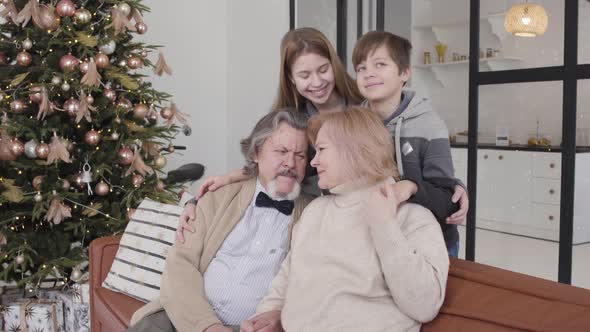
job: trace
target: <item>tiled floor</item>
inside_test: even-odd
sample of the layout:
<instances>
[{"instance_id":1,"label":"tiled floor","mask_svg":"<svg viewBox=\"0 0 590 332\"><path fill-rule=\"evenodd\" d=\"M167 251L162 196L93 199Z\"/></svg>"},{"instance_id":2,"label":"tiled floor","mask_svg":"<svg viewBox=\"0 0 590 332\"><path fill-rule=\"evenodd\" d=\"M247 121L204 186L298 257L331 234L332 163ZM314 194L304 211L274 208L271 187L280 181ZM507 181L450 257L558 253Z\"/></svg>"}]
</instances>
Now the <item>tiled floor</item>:
<instances>
[{"instance_id":1,"label":"tiled floor","mask_svg":"<svg viewBox=\"0 0 590 332\"><path fill-rule=\"evenodd\" d=\"M553 242L533 239L485 230L478 229L476 233L476 261L482 263L551 280L557 281L558 265L558 244ZM590 243L573 247L572 280L572 285L590 289ZM459 229L461 240L460 259L465 257L465 227L460 225Z\"/></svg>"}]
</instances>

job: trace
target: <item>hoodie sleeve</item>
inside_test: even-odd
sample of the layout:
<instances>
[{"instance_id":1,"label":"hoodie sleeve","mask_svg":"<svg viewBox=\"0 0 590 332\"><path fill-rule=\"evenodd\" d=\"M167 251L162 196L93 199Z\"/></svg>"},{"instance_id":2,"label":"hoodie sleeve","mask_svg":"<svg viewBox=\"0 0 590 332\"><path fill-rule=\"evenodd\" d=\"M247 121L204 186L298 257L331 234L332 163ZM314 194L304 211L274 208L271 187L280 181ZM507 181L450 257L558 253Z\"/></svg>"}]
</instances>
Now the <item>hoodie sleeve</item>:
<instances>
[{"instance_id":1,"label":"hoodie sleeve","mask_svg":"<svg viewBox=\"0 0 590 332\"><path fill-rule=\"evenodd\" d=\"M451 200L455 183L454 179L429 179L429 180L406 178L417 185L418 189L415 195L410 198L408 202L419 204L425 207L431 211L439 222L445 222L447 217L458 210L459 206L457 203L453 203Z\"/></svg>"}]
</instances>

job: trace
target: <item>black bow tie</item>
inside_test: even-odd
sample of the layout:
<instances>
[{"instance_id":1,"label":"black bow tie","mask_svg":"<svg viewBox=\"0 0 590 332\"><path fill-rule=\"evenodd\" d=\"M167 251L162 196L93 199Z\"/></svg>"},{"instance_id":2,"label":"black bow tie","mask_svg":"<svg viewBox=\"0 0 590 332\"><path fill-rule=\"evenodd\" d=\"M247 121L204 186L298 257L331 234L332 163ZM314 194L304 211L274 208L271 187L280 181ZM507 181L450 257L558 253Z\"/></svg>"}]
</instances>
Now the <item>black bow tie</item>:
<instances>
[{"instance_id":1,"label":"black bow tie","mask_svg":"<svg viewBox=\"0 0 590 332\"><path fill-rule=\"evenodd\" d=\"M258 195L255 202L255 206L260 207L267 207L276 208L280 212L286 215L291 215L294 207L294 202L289 200L282 200L280 201L274 200L268 196L268 195L261 191Z\"/></svg>"}]
</instances>

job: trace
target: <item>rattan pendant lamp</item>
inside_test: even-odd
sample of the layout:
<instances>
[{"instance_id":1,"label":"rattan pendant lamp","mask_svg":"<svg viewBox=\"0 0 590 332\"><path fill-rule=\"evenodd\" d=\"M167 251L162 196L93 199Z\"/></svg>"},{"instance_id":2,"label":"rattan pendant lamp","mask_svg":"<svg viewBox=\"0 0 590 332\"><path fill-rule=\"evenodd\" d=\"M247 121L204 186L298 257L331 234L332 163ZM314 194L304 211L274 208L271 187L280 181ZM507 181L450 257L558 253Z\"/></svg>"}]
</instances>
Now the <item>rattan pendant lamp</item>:
<instances>
[{"instance_id":1,"label":"rattan pendant lamp","mask_svg":"<svg viewBox=\"0 0 590 332\"><path fill-rule=\"evenodd\" d=\"M548 17L546 11L541 5L526 2L512 6L506 14L504 27L506 31L516 36L523 37L535 37L542 34L546 31L548 23Z\"/></svg>"}]
</instances>

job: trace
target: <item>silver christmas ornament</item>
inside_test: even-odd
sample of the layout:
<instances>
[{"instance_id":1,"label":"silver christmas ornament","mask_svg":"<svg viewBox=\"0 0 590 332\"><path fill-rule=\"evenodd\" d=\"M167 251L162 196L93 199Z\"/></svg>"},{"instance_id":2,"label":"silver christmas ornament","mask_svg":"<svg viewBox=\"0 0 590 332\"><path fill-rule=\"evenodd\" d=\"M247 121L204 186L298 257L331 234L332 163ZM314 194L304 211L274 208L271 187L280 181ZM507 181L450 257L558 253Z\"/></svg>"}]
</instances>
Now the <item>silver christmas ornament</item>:
<instances>
[{"instance_id":1,"label":"silver christmas ornament","mask_svg":"<svg viewBox=\"0 0 590 332\"><path fill-rule=\"evenodd\" d=\"M25 39L22 43L22 45L23 49L27 50L31 49L33 45L32 41L29 38Z\"/></svg>"},{"instance_id":2,"label":"silver christmas ornament","mask_svg":"<svg viewBox=\"0 0 590 332\"><path fill-rule=\"evenodd\" d=\"M38 194L35 194L34 198L35 202L41 202L43 198L43 197L40 193L36 193Z\"/></svg>"},{"instance_id":3,"label":"silver christmas ornament","mask_svg":"<svg viewBox=\"0 0 590 332\"><path fill-rule=\"evenodd\" d=\"M61 89L64 91L69 91L70 89L70 85L66 82L65 82L61 85Z\"/></svg>"},{"instance_id":4,"label":"silver christmas ornament","mask_svg":"<svg viewBox=\"0 0 590 332\"><path fill-rule=\"evenodd\" d=\"M33 140L31 139L25 143L25 155L29 158L33 159L37 158L37 153L36 155L35 148L37 147L37 143Z\"/></svg>"},{"instance_id":5,"label":"silver christmas ornament","mask_svg":"<svg viewBox=\"0 0 590 332\"><path fill-rule=\"evenodd\" d=\"M72 280L76 282L80 281L82 277L82 273L79 269L75 268L72 272L70 277L71 279Z\"/></svg>"},{"instance_id":6,"label":"silver christmas ornament","mask_svg":"<svg viewBox=\"0 0 590 332\"><path fill-rule=\"evenodd\" d=\"M17 255L15 259L16 264L19 265L23 264L25 261L25 257L22 255Z\"/></svg>"},{"instance_id":7,"label":"silver christmas ornament","mask_svg":"<svg viewBox=\"0 0 590 332\"><path fill-rule=\"evenodd\" d=\"M119 139L119 135L116 131L112 133L111 136L112 140L117 140Z\"/></svg>"},{"instance_id":8,"label":"silver christmas ornament","mask_svg":"<svg viewBox=\"0 0 590 332\"><path fill-rule=\"evenodd\" d=\"M54 85L58 85L62 83L62 79L58 76L54 76L51 81L52 84Z\"/></svg>"},{"instance_id":9,"label":"silver christmas ornament","mask_svg":"<svg viewBox=\"0 0 590 332\"><path fill-rule=\"evenodd\" d=\"M107 55L113 54L115 52L116 46L115 42L112 40L111 40L105 44L100 46L99 49L101 52Z\"/></svg>"}]
</instances>

